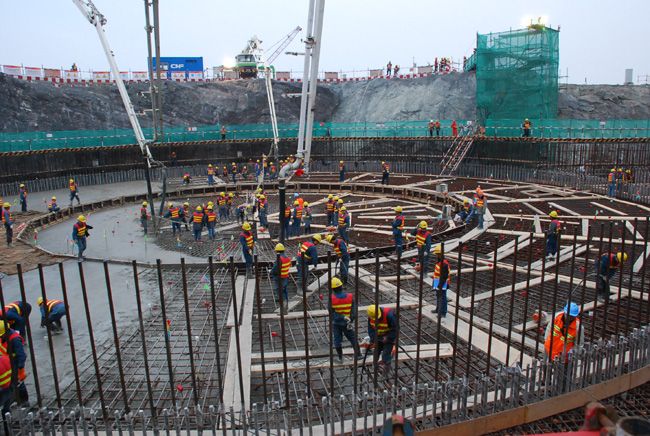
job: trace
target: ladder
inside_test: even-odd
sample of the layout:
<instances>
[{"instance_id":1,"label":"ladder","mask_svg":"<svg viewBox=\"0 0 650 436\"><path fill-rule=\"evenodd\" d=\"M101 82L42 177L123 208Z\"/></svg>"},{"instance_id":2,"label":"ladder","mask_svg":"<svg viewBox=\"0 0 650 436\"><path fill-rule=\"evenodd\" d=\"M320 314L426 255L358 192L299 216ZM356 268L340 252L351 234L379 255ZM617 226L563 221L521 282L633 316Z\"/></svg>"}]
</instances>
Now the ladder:
<instances>
[{"instance_id":1,"label":"ladder","mask_svg":"<svg viewBox=\"0 0 650 436\"><path fill-rule=\"evenodd\" d=\"M471 126L465 134L456 137L449 148L443 156L442 163L442 167L440 175L452 175L457 169L471 147L475 138L476 131L474 126Z\"/></svg>"}]
</instances>

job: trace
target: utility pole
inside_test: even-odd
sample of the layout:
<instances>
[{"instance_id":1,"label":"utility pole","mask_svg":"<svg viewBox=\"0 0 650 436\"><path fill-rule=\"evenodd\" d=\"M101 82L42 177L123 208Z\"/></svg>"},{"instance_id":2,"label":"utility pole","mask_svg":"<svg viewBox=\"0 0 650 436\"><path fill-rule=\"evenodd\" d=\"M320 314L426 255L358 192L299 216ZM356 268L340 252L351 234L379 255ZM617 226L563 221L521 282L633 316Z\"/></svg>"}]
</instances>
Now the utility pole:
<instances>
[{"instance_id":1,"label":"utility pole","mask_svg":"<svg viewBox=\"0 0 650 436\"><path fill-rule=\"evenodd\" d=\"M144 0L145 10L145 19L146 23L145 28L147 35L148 63L148 70L150 94L152 107L152 116L153 142L158 142L162 141L163 135L162 108L161 109L160 75L159 71L160 59L159 27L158 10L158 0ZM150 9L153 5L153 14L154 22L151 26ZM152 32L154 35L154 42L152 47ZM156 59L155 64L153 60L154 55ZM155 46L155 56L153 50ZM156 72L154 76L154 67Z\"/></svg>"},{"instance_id":2,"label":"utility pole","mask_svg":"<svg viewBox=\"0 0 650 436\"><path fill-rule=\"evenodd\" d=\"M156 96L156 112L154 116L157 114L158 119L157 123L159 127L159 141L163 141L164 136L163 129L162 107L161 88L161 83L160 50L160 39L159 4L159 0L152 0L153 10L154 41L156 61L156 76L155 80Z\"/></svg>"}]
</instances>

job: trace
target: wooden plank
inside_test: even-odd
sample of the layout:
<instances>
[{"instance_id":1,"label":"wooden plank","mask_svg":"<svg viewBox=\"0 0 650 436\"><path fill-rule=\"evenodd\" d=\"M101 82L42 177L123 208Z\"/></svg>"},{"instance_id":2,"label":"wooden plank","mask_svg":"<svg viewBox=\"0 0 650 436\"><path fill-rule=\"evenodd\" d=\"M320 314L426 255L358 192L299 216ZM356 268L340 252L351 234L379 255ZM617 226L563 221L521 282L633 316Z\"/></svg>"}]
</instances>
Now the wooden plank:
<instances>
[{"instance_id":1,"label":"wooden plank","mask_svg":"<svg viewBox=\"0 0 650 436\"><path fill-rule=\"evenodd\" d=\"M318 358L310 359L310 369L321 369L330 367L330 362L329 357ZM288 372L306 371L306 360L288 361L287 368ZM272 373L284 372L284 363L265 363L265 371L267 374ZM453 356L453 349L450 343L440 344L440 349L439 354L440 358L448 358ZM416 350L405 352L401 349L398 354L398 361L401 362L415 360ZM347 357L341 362L334 358L333 367L337 368L350 367L354 365L354 358ZM420 359L435 359L438 354L434 344L433 349L420 350ZM250 367L251 373L259 374L262 373L262 365L255 364ZM366 366L373 364L371 357L366 360ZM358 359L357 364L361 366L364 359ZM303 358L305 352L300 352Z\"/></svg>"},{"instance_id":2,"label":"wooden plank","mask_svg":"<svg viewBox=\"0 0 650 436\"><path fill-rule=\"evenodd\" d=\"M607 210L616 214L617 215L622 216L626 216L627 214L620 211L604 204L593 201L589 203L597 207Z\"/></svg>"},{"instance_id":3,"label":"wooden plank","mask_svg":"<svg viewBox=\"0 0 650 436\"><path fill-rule=\"evenodd\" d=\"M643 241L644 239L642 235L636 230L633 224L629 221L625 221L625 225L632 235L636 237L637 240Z\"/></svg>"},{"instance_id":4,"label":"wooden plank","mask_svg":"<svg viewBox=\"0 0 650 436\"><path fill-rule=\"evenodd\" d=\"M245 289L244 288L246 280L245 276L237 276L235 284L235 292L239 309L240 309L240 315L241 313L243 297ZM228 309L228 314L226 323L226 327L234 327L234 318L233 303L231 299Z\"/></svg>"},{"instance_id":5,"label":"wooden plank","mask_svg":"<svg viewBox=\"0 0 650 436\"><path fill-rule=\"evenodd\" d=\"M563 211L573 216L580 216L580 214L566 207L553 202L549 202L549 205L555 208Z\"/></svg>"}]
</instances>

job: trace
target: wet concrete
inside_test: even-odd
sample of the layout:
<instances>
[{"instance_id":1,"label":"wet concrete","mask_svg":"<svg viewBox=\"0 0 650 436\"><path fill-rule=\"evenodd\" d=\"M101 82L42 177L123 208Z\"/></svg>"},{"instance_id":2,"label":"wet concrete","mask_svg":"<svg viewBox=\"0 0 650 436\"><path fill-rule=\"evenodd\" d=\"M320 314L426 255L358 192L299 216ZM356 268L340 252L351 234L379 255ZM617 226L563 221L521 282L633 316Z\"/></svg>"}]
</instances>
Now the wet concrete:
<instances>
[{"instance_id":1,"label":"wet concrete","mask_svg":"<svg viewBox=\"0 0 650 436\"><path fill-rule=\"evenodd\" d=\"M30 321L35 358L42 397L46 400L56 399L47 331L40 327L41 316L35 301L41 294L38 269L24 274L27 301L33 306ZM99 263L85 262L83 266L87 289L93 330L98 353L108 350L114 349L111 320L105 283L103 265ZM83 368L92 364L91 348L81 289L78 265L77 261L67 261L63 263L70 309L69 316L71 321L78 365ZM132 266L108 265L119 335L137 328L138 323ZM52 340L59 382L61 391L74 382L74 376L66 318L62 318L64 333L53 336ZM43 268L46 291L48 299L63 299L59 269L58 264ZM155 285L155 280L140 280L143 309L146 315L154 302L158 291ZM17 275L4 277L2 281L4 297L6 303L21 299ZM32 366L27 345L26 347L28 358L26 363L27 377L26 383L30 392L30 403L36 404Z\"/></svg>"}]
</instances>

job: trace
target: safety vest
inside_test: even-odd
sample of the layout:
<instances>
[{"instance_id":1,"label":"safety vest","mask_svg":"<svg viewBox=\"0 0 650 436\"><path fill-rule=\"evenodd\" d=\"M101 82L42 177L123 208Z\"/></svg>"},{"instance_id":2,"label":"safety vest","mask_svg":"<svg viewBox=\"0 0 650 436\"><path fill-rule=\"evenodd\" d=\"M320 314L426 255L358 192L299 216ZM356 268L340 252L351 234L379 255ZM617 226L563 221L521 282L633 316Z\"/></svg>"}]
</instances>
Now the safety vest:
<instances>
[{"instance_id":1,"label":"safety vest","mask_svg":"<svg viewBox=\"0 0 650 436\"><path fill-rule=\"evenodd\" d=\"M224 166L223 169L223 175L226 176L228 175L228 171L226 166Z\"/></svg>"},{"instance_id":2,"label":"safety vest","mask_svg":"<svg viewBox=\"0 0 650 436\"><path fill-rule=\"evenodd\" d=\"M4 307L5 312L14 309L19 316L22 316L22 312L18 302L8 304L8 305Z\"/></svg>"},{"instance_id":3,"label":"safety vest","mask_svg":"<svg viewBox=\"0 0 650 436\"><path fill-rule=\"evenodd\" d=\"M259 207L260 211L265 210L267 206L267 201L266 199L264 200L259 202Z\"/></svg>"},{"instance_id":4,"label":"safety vest","mask_svg":"<svg viewBox=\"0 0 650 436\"><path fill-rule=\"evenodd\" d=\"M556 227L555 232L556 234L560 232L561 228L561 224L559 220L554 219L554 220L551 221L551 224L555 224Z\"/></svg>"},{"instance_id":5,"label":"safety vest","mask_svg":"<svg viewBox=\"0 0 650 436\"><path fill-rule=\"evenodd\" d=\"M5 211L7 211L7 213L9 216L9 221L10 223L13 222L13 217L10 211L6 209L0 209L0 214L2 222L4 223L6 222L5 215Z\"/></svg>"},{"instance_id":6,"label":"safety vest","mask_svg":"<svg viewBox=\"0 0 650 436\"><path fill-rule=\"evenodd\" d=\"M296 207L295 210L295 218L297 219L301 219L303 214L303 208L301 207Z\"/></svg>"},{"instance_id":7,"label":"safety vest","mask_svg":"<svg viewBox=\"0 0 650 436\"><path fill-rule=\"evenodd\" d=\"M75 224L74 227L76 229L76 233L78 237L85 237L87 233L87 228L85 223L83 223L79 222Z\"/></svg>"},{"instance_id":8,"label":"safety vest","mask_svg":"<svg viewBox=\"0 0 650 436\"><path fill-rule=\"evenodd\" d=\"M389 166L388 164L384 164L383 166L383 170L385 173L389 173Z\"/></svg>"},{"instance_id":9,"label":"safety vest","mask_svg":"<svg viewBox=\"0 0 650 436\"><path fill-rule=\"evenodd\" d=\"M189 180L191 178L189 173L185 173L183 176L184 181L185 180Z\"/></svg>"},{"instance_id":10,"label":"safety vest","mask_svg":"<svg viewBox=\"0 0 650 436\"><path fill-rule=\"evenodd\" d=\"M216 220L216 214L212 211L208 212L207 213L207 220L209 223L217 221Z\"/></svg>"},{"instance_id":11,"label":"safety vest","mask_svg":"<svg viewBox=\"0 0 650 436\"><path fill-rule=\"evenodd\" d=\"M55 300L50 300L46 301L47 313L50 313L55 306L59 304L63 304L63 301L54 299Z\"/></svg>"},{"instance_id":12,"label":"safety vest","mask_svg":"<svg viewBox=\"0 0 650 436\"><path fill-rule=\"evenodd\" d=\"M344 297L340 298L335 295L337 294L332 294L331 301L332 305L332 309L337 313L343 316L350 316L352 310L353 302L353 297L351 293L346 293Z\"/></svg>"},{"instance_id":13,"label":"safety vest","mask_svg":"<svg viewBox=\"0 0 650 436\"><path fill-rule=\"evenodd\" d=\"M225 206L226 200L226 198L222 196L220 196L217 198L217 202L219 206Z\"/></svg>"},{"instance_id":14,"label":"safety vest","mask_svg":"<svg viewBox=\"0 0 650 436\"><path fill-rule=\"evenodd\" d=\"M216 173L215 172L214 168L210 167L208 167L207 174L211 176L212 176Z\"/></svg>"},{"instance_id":15,"label":"safety vest","mask_svg":"<svg viewBox=\"0 0 650 436\"><path fill-rule=\"evenodd\" d=\"M339 170L342 171L345 169L345 165L343 164L339 164Z\"/></svg>"},{"instance_id":16,"label":"safety vest","mask_svg":"<svg viewBox=\"0 0 650 436\"><path fill-rule=\"evenodd\" d=\"M342 257L343 254L340 247L343 242L344 241L340 239L336 239L333 245L334 249L335 252L338 257Z\"/></svg>"},{"instance_id":17,"label":"safety vest","mask_svg":"<svg viewBox=\"0 0 650 436\"><path fill-rule=\"evenodd\" d=\"M398 228L401 232L404 228L405 224L405 218L403 215L399 215L397 216L396 216L395 220L400 220L401 222L401 223L398 227Z\"/></svg>"},{"instance_id":18,"label":"safety vest","mask_svg":"<svg viewBox=\"0 0 650 436\"><path fill-rule=\"evenodd\" d=\"M12 341L17 338L20 338L22 343L23 339L17 331L12 331L12 333L10 334L8 339L6 341L4 338L0 340L0 355L5 356L3 355L8 355L7 346L8 348L8 343ZM11 358L15 357L15 355L12 355Z\"/></svg>"},{"instance_id":19,"label":"safety vest","mask_svg":"<svg viewBox=\"0 0 650 436\"><path fill-rule=\"evenodd\" d=\"M429 129L433 129L435 124L433 122L429 122L428 125Z\"/></svg>"},{"instance_id":20,"label":"safety vest","mask_svg":"<svg viewBox=\"0 0 650 436\"><path fill-rule=\"evenodd\" d=\"M71 192L75 192L77 190L77 186L75 182L69 182L69 189Z\"/></svg>"},{"instance_id":21,"label":"safety vest","mask_svg":"<svg viewBox=\"0 0 650 436\"><path fill-rule=\"evenodd\" d=\"M0 389L6 389L10 388L11 384L11 377L12 373L11 362L8 356L4 355L0 357Z\"/></svg>"},{"instance_id":22,"label":"safety vest","mask_svg":"<svg viewBox=\"0 0 650 436\"><path fill-rule=\"evenodd\" d=\"M611 171L608 175L608 182L613 182L615 178L615 174L612 172Z\"/></svg>"},{"instance_id":23,"label":"safety vest","mask_svg":"<svg viewBox=\"0 0 650 436\"><path fill-rule=\"evenodd\" d=\"M370 318L369 319L370 324L371 328L375 330L378 337L386 335L390 330L387 317L391 313L391 309L387 308L380 308L382 314L381 317L377 320Z\"/></svg>"},{"instance_id":24,"label":"safety vest","mask_svg":"<svg viewBox=\"0 0 650 436\"><path fill-rule=\"evenodd\" d=\"M28 191L25 189L20 189L20 194L25 198L27 198L28 194Z\"/></svg>"},{"instance_id":25,"label":"safety vest","mask_svg":"<svg viewBox=\"0 0 650 436\"><path fill-rule=\"evenodd\" d=\"M552 330L552 334L547 337L545 341L545 347L546 353L550 356L551 360L566 351L567 354L574 346L577 337L578 321L576 317L565 332L563 331L564 325L564 313L560 313L556 317L553 323ZM553 342L553 346L551 351L551 337Z\"/></svg>"},{"instance_id":26,"label":"safety vest","mask_svg":"<svg viewBox=\"0 0 650 436\"><path fill-rule=\"evenodd\" d=\"M242 174L246 174L248 171L248 167L246 166L245 165L242 169Z\"/></svg>"},{"instance_id":27,"label":"safety vest","mask_svg":"<svg viewBox=\"0 0 650 436\"><path fill-rule=\"evenodd\" d=\"M146 219L147 217L147 211L146 207L142 206L140 210L141 219Z\"/></svg>"},{"instance_id":28,"label":"safety vest","mask_svg":"<svg viewBox=\"0 0 650 436\"><path fill-rule=\"evenodd\" d=\"M450 270L450 266L449 262L445 259L441 262L437 262L435 265L433 274L433 278L436 279L440 279L442 270L442 264L446 265L448 272L447 284L450 284L450 276L449 274Z\"/></svg>"},{"instance_id":29,"label":"safety vest","mask_svg":"<svg viewBox=\"0 0 650 436\"><path fill-rule=\"evenodd\" d=\"M290 218L291 214L291 209L288 205L287 207L285 207L284 217L286 218Z\"/></svg>"},{"instance_id":30,"label":"safety vest","mask_svg":"<svg viewBox=\"0 0 650 436\"><path fill-rule=\"evenodd\" d=\"M430 234L428 230L426 230L418 229L416 233L416 244L418 248L423 247L426 241L426 240Z\"/></svg>"},{"instance_id":31,"label":"safety vest","mask_svg":"<svg viewBox=\"0 0 650 436\"><path fill-rule=\"evenodd\" d=\"M178 219L180 216L180 211L178 207L174 207L170 208L170 215L172 219Z\"/></svg>"},{"instance_id":32,"label":"safety vest","mask_svg":"<svg viewBox=\"0 0 650 436\"><path fill-rule=\"evenodd\" d=\"M193 223L200 224L203 222L203 213L196 211L193 214Z\"/></svg>"},{"instance_id":33,"label":"safety vest","mask_svg":"<svg viewBox=\"0 0 650 436\"><path fill-rule=\"evenodd\" d=\"M326 204L326 208L327 212L333 212L335 207L335 204L333 200L328 200Z\"/></svg>"},{"instance_id":34,"label":"safety vest","mask_svg":"<svg viewBox=\"0 0 650 436\"><path fill-rule=\"evenodd\" d=\"M254 245L254 241L252 232L248 231L246 232L242 232L241 235L242 236L245 238L247 247L251 249L252 249Z\"/></svg>"},{"instance_id":35,"label":"safety vest","mask_svg":"<svg viewBox=\"0 0 650 436\"><path fill-rule=\"evenodd\" d=\"M276 167L275 165L271 165L270 170L273 174L274 173L276 172Z\"/></svg>"},{"instance_id":36,"label":"safety vest","mask_svg":"<svg viewBox=\"0 0 650 436\"><path fill-rule=\"evenodd\" d=\"M307 252L310 247L314 246L313 242L305 241L300 246L298 257L300 257L304 255L307 260L311 260L311 256L308 255Z\"/></svg>"},{"instance_id":37,"label":"safety vest","mask_svg":"<svg viewBox=\"0 0 650 436\"><path fill-rule=\"evenodd\" d=\"M435 123L435 127L438 128L440 128L441 124L439 121L436 121Z\"/></svg>"},{"instance_id":38,"label":"safety vest","mask_svg":"<svg viewBox=\"0 0 650 436\"><path fill-rule=\"evenodd\" d=\"M469 213L469 212L471 208L469 204L464 204L463 207L466 212Z\"/></svg>"},{"instance_id":39,"label":"safety vest","mask_svg":"<svg viewBox=\"0 0 650 436\"><path fill-rule=\"evenodd\" d=\"M618 258L617 260L616 254L612 253L609 253L609 269L618 269L619 265Z\"/></svg>"},{"instance_id":40,"label":"safety vest","mask_svg":"<svg viewBox=\"0 0 650 436\"><path fill-rule=\"evenodd\" d=\"M346 225L347 213L343 213L339 212L338 219L338 226L341 227L345 227Z\"/></svg>"},{"instance_id":41,"label":"safety vest","mask_svg":"<svg viewBox=\"0 0 650 436\"><path fill-rule=\"evenodd\" d=\"M289 270L291 266L291 259L287 257L283 256L280 256L280 277L283 278L288 278L289 276Z\"/></svg>"},{"instance_id":42,"label":"safety vest","mask_svg":"<svg viewBox=\"0 0 650 436\"><path fill-rule=\"evenodd\" d=\"M532 126L531 125L530 121L525 121L524 124L524 128L528 129Z\"/></svg>"},{"instance_id":43,"label":"safety vest","mask_svg":"<svg viewBox=\"0 0 650 436\"><path fill-rule=\"evenodd\" d=\"M236 164L233 164L231 167L231 172L234 174L238 173L237 172L237 168Z\"/></svg>"},{"instance_id":44,"label":"safety vest","mask_svg":"<svg viewBox=\"0 0 650 436\"><path fill-rule=\"evenodd\" d=\"M477 197L476 202L476 207L479 208L483 208L484 206L484 198L480 197Z\"/></svg>"}]
</instances>

